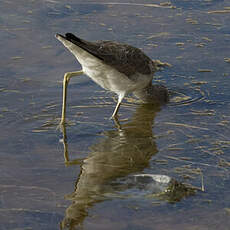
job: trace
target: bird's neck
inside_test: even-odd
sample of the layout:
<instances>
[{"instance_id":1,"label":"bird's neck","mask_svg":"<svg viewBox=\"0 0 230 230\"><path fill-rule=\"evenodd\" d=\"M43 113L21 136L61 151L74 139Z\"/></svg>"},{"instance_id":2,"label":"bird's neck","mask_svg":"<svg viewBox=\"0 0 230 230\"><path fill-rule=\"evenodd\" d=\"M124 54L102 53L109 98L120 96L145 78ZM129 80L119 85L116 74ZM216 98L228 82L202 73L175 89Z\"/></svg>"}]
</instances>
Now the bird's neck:
<instances>
[{"instance_id":1,"label":"bird's neck","mask_svg":"<svg viewBox=\"0 0 230 230\"><path fill-rule=\"evenodd\" d=\"M157 104L163 104L168 102L169 100L169 95L168 91L166 87L162 85L152 85L152 82L150 82L146 87L140 90L134 92L134 95L141 100L146 103Z\"/></svg>"}]
</instances>

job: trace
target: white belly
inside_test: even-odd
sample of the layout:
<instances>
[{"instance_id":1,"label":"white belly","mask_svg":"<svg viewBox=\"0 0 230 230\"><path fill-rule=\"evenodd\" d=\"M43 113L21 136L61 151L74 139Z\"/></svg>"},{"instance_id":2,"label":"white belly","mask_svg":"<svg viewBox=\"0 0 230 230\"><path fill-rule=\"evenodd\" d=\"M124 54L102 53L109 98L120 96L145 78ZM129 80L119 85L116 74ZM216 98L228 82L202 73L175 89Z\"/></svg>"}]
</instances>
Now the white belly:
<instances>
[{"instance_id":1,"label":"white belly","mask_svg":"<svg viewBox=\"0 0 230 230\"><path fill-rule=\"evenodd\" d=\"M105 64L99 59L78 47L76 47L77 51L78 52L74 52L74 54L77 59L82 66L82 68L83 72L87 75L94 81L103 88L114 92L118 94L122 93L123 91L126 95L127 94L133 91L141 89L147 86L152 78L152 76L140 74L138 73L131 79L135 79L135 81L130 79L124 74L118 71L112 67L106 64Z\"/></svg>"}]
</instances>

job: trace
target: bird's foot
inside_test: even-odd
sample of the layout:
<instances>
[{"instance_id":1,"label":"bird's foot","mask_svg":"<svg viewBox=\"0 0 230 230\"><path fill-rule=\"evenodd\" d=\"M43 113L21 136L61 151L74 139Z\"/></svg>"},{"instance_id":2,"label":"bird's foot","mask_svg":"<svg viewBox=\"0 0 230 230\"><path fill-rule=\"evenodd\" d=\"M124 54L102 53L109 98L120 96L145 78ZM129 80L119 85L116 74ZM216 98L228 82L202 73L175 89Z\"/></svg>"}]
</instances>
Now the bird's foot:
<instances>
[{"instance_id":1,"label":"bird's foot","mask_svg":"<svg viewBox=\"0 0 230 230\"><path fill-rule=\"evenodd\" d=\"M65 125L65 122L61 122L57 125L56 130L58 130L62 132Z\"/></svg>"},{"instance_id":2,"label":"bird's foot","mask_svg":"<svg viewBox=\"0 0 230 230\"><path fill-rule=\"evenodd\" d=\"M61 120L56 129L56 130L60 130L62 133L63 129L64 129L68 126L74 126L76 123L72 121L67 121L69 120L66 121L65 119L61 119Z\"/></svg>"},{"instance_id":3,"label":"bird's foot","mask_svg":"<svg viewBox=\"0 0 230 230\"><path fill-rule=\"evenodd\" d=\"M113 115L108 119L113 120L117 120L119 116L116 114L114 115Z\"/></svg>"},{"instance_id":4,"label":"bird's foot","mask_svg":"<svg viewBox=\"0 0 230 230\"><path fill-rule=\"evenodd\" d=\"M114 123L118 130L122 129L121 128L120 122L119 121L117 113L116 115L110 117L111 121L112 119Z\"/></svg>"}]
</instances>

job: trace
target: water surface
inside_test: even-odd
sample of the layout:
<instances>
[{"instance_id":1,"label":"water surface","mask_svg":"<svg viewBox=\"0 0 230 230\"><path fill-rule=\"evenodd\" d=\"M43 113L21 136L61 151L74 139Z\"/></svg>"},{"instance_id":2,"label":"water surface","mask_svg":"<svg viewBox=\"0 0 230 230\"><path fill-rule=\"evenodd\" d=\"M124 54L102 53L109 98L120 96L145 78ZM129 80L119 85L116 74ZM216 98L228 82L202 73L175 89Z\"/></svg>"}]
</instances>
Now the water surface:
<instances>
[{"instance_id":1,"label":"water surface","mask_svg":"<svg viewBox=\"0 0 230 230\"><path fill-rule=\"evenodd\" d=\"M0 171L1 175L0 184L1 193L0 206L0 229L57 229L61 226L66 229L143 229L210 229L229 230L230 200L229 195L230 139L229 115L230 39L230 3L226 0L192 1L174 0L169 3L162 1L151 2L147 1L114 2L102 1L55 1L51 0L25 1L2 0L0 11L0 43L1 47L0 60L0 123L1 127L0 144ZM124 102L120 110L120 127L109 119L116 103L116 96L102 89L85 76L70 80L67 116L70 125L66 126L64 142L62 132L56 129L61 113L61 95L63 73L76 70L81 67L53 36L57 33L72 32L81 37L90 40L106 39L128 43L140 48L152 58L169 63L173 66L156 73L154 82L166 85L171 93L171 102L160 108L140 105L130 95ZM169 176L180 182L198 188L195 194L174 200L149 195L145 188L141 190L128 186L133 175L145 173Z\"/></svg>"}]
</instances>

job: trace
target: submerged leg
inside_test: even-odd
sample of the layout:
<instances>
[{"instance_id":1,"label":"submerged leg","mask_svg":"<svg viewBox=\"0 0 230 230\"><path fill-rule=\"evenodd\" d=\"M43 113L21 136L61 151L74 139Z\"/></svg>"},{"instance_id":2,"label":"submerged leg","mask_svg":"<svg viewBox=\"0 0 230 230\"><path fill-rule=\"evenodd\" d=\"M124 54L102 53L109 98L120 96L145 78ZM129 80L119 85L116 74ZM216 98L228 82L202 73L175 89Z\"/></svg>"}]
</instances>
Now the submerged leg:
<instances>
[{"instance_id":1,"label":"submerged leg","mask_svg":"<svg viewBox=\"0 0 230 230\"><path fill-rule=\"evenodd\" d=\"M118 96L118 101L114 111L111 118L115 118L116 117L120 106L123 99L125 95L124 93L120 94Z\"/></svg>"},{"instance_id":2,"label":"submerged leg","mask_svg":"<svg viewBox=\"0 0 230 230\"><path fill-rule=\"evenodd\" d=\"M83 74L83 71L81 70L82 71L70 72L65 73L63 81L63 96L62 111L62 115L60 125L66 124L65 123L66 107L67 93L67 89L70 78L75 77L73 76L78 76Z\"/></svg>"}]
</instances>

